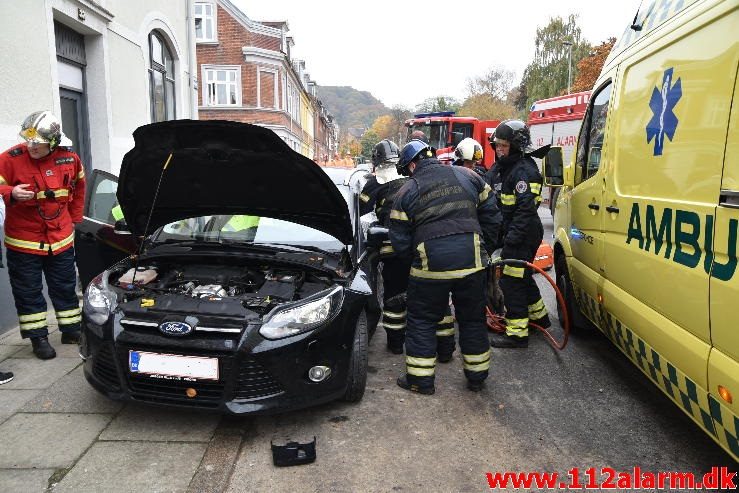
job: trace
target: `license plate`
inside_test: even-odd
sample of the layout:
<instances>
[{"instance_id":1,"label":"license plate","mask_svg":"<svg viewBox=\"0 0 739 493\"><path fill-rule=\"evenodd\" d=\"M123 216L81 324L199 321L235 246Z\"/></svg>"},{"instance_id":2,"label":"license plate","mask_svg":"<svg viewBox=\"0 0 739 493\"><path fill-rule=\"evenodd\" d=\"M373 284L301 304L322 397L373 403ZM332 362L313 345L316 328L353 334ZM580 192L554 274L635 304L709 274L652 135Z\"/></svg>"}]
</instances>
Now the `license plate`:
<instances>
[{"instance_id":1,"label":"license plate","mask_svg":"<svg viewBox=\"0 0 739 493\"><path fill-rule=\"evenodd\" d=\"M135 373L207 380L218 380L219 376L218 358L213 358L155 353L140 351L129 351L129 367L131 372Z\"/></svg>"}]
</instances>

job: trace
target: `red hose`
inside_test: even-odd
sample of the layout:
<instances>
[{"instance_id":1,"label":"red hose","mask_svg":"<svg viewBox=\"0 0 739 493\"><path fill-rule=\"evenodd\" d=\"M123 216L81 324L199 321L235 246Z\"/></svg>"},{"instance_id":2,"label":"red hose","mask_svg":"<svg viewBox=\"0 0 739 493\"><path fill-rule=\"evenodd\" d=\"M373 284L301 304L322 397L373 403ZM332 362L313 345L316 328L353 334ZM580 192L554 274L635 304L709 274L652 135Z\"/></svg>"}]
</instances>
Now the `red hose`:
<instances>
[{"instance_id":1,"label":"red hose","mask_svg":"<svg viewBox=\"0 0 739 493\"><path fill-rule=\"evenodd\" d=\"M564 335L561 343L556 341L548 330L535 324L531 323L529 325L539 330L544 336L552 347L558 350L563 350L568 342L570 328L569 315L567 311L567 306L564 302L564 299L555 282L545 271L533 264L522 260L501 260L492 265L494 269L498 265L508 264L510 265L523 266L530 268L542 274L553 288L556 294L558 302L562 308L563 320L559 320L562 324ZM505 321L504 317L493 312L490 307L486 307L487 323L489 330L496 332L505 332Z\"/></svg>"}]
</instances>

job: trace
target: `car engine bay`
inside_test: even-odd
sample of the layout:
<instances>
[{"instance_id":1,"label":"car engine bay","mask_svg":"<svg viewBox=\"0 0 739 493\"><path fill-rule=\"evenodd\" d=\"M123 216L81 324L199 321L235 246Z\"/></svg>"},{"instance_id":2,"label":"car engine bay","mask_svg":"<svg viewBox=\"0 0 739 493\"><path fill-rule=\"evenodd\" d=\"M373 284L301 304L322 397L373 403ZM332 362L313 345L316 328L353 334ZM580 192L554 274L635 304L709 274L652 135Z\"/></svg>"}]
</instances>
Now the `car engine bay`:
<instances>
[{"instance_id":1,"label":"car engine bay","mask_svg":"<svg viewBox=\"0 0 739 493\"><path fill-rule=\"evenodd\" d=\"M154 311L166 310L178 312L222 314L226 316L240 316L249 311L264 315L280 304L300 300L331 287L336 283L330 276L308 269L288 268L259 265L227 265L156 261L140 265L134 273L134 267L127 270L123 267L111 271L108 281L109 287L115 291L121 306L127 314L143 310Z\"/></svg>"}]
</instances>

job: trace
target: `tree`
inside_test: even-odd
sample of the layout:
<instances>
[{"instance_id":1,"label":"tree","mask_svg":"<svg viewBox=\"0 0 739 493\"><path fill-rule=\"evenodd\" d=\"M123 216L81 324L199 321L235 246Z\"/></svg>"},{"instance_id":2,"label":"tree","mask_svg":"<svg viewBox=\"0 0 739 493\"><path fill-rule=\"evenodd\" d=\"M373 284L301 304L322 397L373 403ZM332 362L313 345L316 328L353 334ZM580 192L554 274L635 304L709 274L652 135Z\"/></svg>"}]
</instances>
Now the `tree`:
<instances>
[{"instance_id":1,"label":"tree","mask_svg":"<svg viewBox=\"0 0 739 493\"><path fill-rule=\"evenodd\" d=\"M483 120L487 120L496 119L501 120L514 117L516 114L516 110L514 106L503 100L498 99L488 94L477 94L467 98L461 108L459 109L458 114L464 116L471 116Z\"/></svg>"},{"instance_id":2,"label":"tree","mask_svg":"<svg viewBox=\"0 0 739 493\"><path fill-rule=\"evenodd\" d=\"M397 137L397 128L394 123L393 119L391 115L385 115L377 118L369 129L369 132L373 132L378 138L380 140L388 138L392 140Z\"/></svg>"},{"instance_id":3,"label":"tree","mask_svg":"<svg viewBox=\"0 0 739 493\"><path fill-rule=\"evenodd\" d=\"M611 37L592 50L587 57L584 58L577 63L577 70L578 74L572 86L572 92L588 91L592 89L601 71L604 64L616 41L616 38Z\"/></svg>"},{"instance_id":4,"label":"tree","mask_svg":"<svg viewBox=\"0 0 739 493\"><path fill-rule=\"evenodd\" d=\"M534 59L527 67L524 73L523 83L526 87L527 101L526 107L530 107L534 101L558 95L567 88L569 63L568 58L571 49L573 80L576 76L577 63L588 54L591 48L590 44L581 39L581 30L577 24L577 15L569 15L566 21L560 17L550 18L549 24L542 28L537 28ZM569 47L565 42L573 43Z\"/></svg>"},{"instance_id":5,"label":"tree","mask_svg":"<svg viewBox=\"0 0 739 493\"><path fill-rule=\"evenodd\" d=\"M473 96L485 94L489 95L496 99L501 101L505 100L514 83L515 74L512 71L501 68L494 67L482 76L473 78L467 80L467 88L469 96Z\"/></svg>"},{"instance_id":6,"label":"tree","mask_svg":"<svg viewBox=\"0 0 739 493\"><path fill-rule=\"evenodd\" d=\"M412 111L408 108L400 105L396 105L391 108L390 115L392 118L394 131L393 136L398 136L396 137L390 137L394 142L397 137L396 143L401 147L404 143L406 134L405 121L413 116Z\"/></svg>"},{"instance_id":7,"label":"tree","mask_svg":"<svg viewBox=\"0 0 739 493\"><path fill-rule=\"evenodd\" d=\"M375 145L380 139L377 133L376 133L371 129L364 133L361 139L360 144L361 144L360 151L361 155L367 158L371 158L372 151Z\"/></svg>"},{"instance_id":8,"label":"tree","mask_svg":"<svg viewBox=\"0 0 739 493\"><path fill-rule=\"evenodd\" d=\"M437 112L446 111L456 111L461 105L457 99L450 97L441 95L436 97L428 98L416 107L416 111L419 113Z\"/></svg>"}]
</instances>

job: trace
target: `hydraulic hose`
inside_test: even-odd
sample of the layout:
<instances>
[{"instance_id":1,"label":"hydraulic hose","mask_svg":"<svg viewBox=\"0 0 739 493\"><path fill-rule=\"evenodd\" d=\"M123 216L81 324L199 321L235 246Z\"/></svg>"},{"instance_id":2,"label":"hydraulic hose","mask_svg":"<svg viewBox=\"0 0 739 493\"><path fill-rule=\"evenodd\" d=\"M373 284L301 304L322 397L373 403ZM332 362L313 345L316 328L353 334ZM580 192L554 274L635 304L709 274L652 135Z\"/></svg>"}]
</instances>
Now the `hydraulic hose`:
<instances>
[{"instance_id":1,"label":"hydraulic hose","mask_svg":"<svg viewBox=\"0 0 739 493\"><path fill-rule=\"evenodd\" d=\"M548 330L536 324L530 323L529 325L540 331L544 336L552 347L558 350L563 350L568 341L570 330L570 317L563 297L554 280L542 269L533 264L526 261L515 259L502 259L491 262L491 268L496 269L496 278L498 268L505 265L516 267L528 268L540 273L547 280L554 290L563 316L561 322L564 334L561 342L557 341ZM488 328L492 331L497 332L505 332L505 322L503 316L495 313L489 307L486 307L487 321Z\"/></svg>"}]
</instances>

